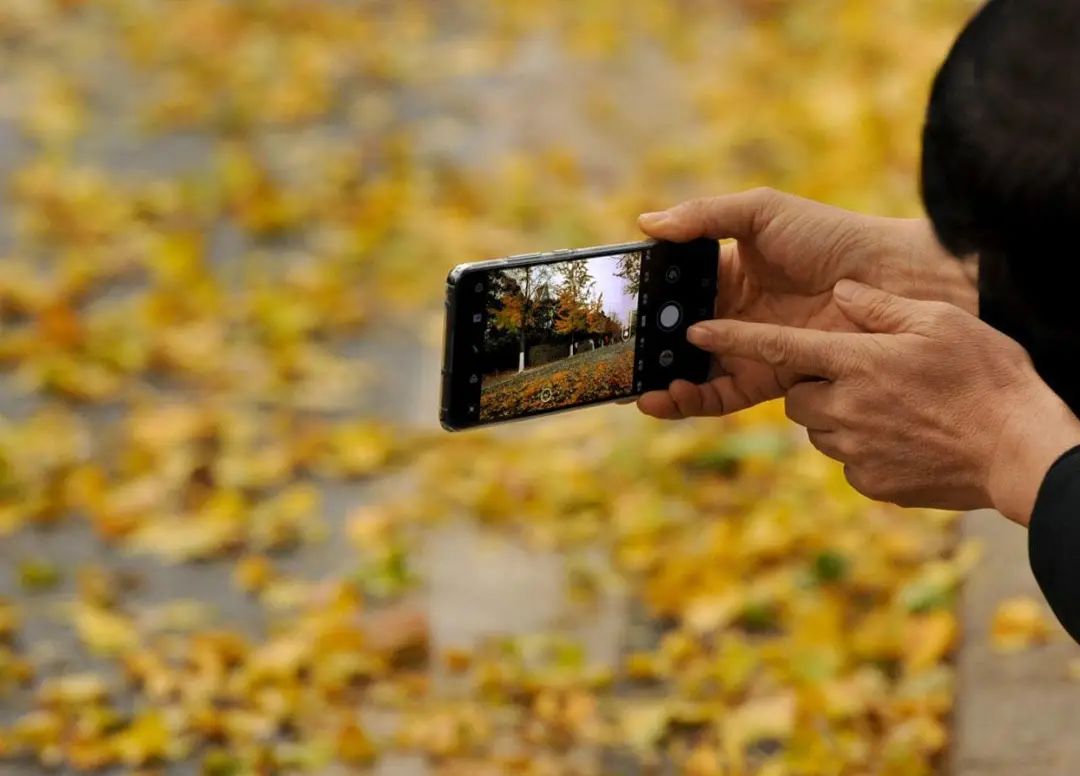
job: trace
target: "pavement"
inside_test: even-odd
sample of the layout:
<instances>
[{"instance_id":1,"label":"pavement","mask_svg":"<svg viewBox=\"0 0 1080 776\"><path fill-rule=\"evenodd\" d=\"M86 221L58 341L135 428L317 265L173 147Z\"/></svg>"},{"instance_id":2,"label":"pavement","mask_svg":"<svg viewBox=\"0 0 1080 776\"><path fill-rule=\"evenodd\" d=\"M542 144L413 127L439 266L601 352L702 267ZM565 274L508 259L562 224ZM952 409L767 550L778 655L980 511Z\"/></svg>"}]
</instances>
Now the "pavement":
<instances>
[{"instance_id":1,"label":"pavement","mask_svg":"<svg viewBox=\"0 0 1080 776\"><path fill-rule=\"evenodd\" d=\"M1002 655L993 650L989 631L996 605L1010 596L1026 595L1043 600L1027 562L1027 530L991 511L977 511L963 517L963 534L983 542L983 558L966 584L961 597L961 616L965 635L957 656L958 700L954 715L954 745L951 752L949 776L1075 776L1080 773L1080 683L1068 677L1069 662L1080 658L1080 649L1054 621L1055 633L1049 644L1016 654Z\"/></svg>"},{"instance_id":2,"label":"pavement","mask_svg":"<svg viewBox=\"0 0 1080 776\"><path fill-rule=\"evenodd\" d=\"M431 534L420 553L426 593L418 604L429 614L433 649L471 645L491 634L516 634L559 629L577 636L594 658L610 663L626 645L630 606L617 592L606 596L588 621L567 626L564 557L537 551L458 526ZM229 564L162 565L156 558L130 556L100 543L85 524L66 523L55 530L25 530L0 540L0 596L25 600L14 572L21 558L44 558L65 571L93 564L124 571L140 580L140 588L126 599L134 607L179 599L208 602L218 621L257 637L265 628L265 612L231 585ZM376 381L364 391L358 411L418 428L436 429L441 352L417 343L416 333L381 324L347 347L348 354L376 368ZM457 152L466 158L487 159L536 130L517 118L505 93L532 89L552 94L549 124L563 121L588 140L592 172L614 169L631 145L617 153L587 128L580 100L552 90L560 76L547 71L551 50L540 42L524 57L521 71L483 85L486 100L473 145ZM213 152L212 137L199 133L146 136L122 122L113 122L107 132L94 132L75 143L74 158L137 180L172 174L205 164ZM342 533L349 512L380 497L381 489L394 483L326 484L323 495L330 538L321 544L303 547L283 562L286 573L309 579L346 575L356 559ZM114 679L113 667L85 655L62 614L62 604L74 593L74 573L70 573L57 590L37 595L22 634L48 673L96 671ZM0 79L0 183L36 153L18 130L19 95L10 82ZM130 115L126 96L132 85L132 75L114 61L91 63L102 71L97 81L106 85L95 108L102 115ZM8 377L0 374L0 418L23 418L39 406L39 397L24 395ZM243 236L225 226L211 237L211 260L222 265L246 249ZM390 756L379 761L377 776L419 776L429 771L421 758ZM476 92L475 84L456 93L399 96L419 113L441 111L443 104ZM0 266L14 243L6 187L0 184ZM29 697L17 694L0 702L0 727L29 707ZM38 765L0 764L0 776L28 776L42 772ZM99 428L116 421L115 407L87 411L91 421ZM438 154L441 134L418 137L417 148ZM169 774L196 774L198 765L186 762L163 770Z\"/></svg>"},{"instance_id":3,"label":"pavement","mask_svg":"<svg viewBox=\"0 0 1080 776\"><path fill-rule=\"evenodd\" d=\"M984 541L984 558L964 589L960 605L965 637L957 656L959 697L954 719L954 740L947 771L952 776L1075 776L1080 773L1080 684L1067 678L1068 661L1080 658L1080 649L1061 633L1047 646L1007 657L993 652L988 632L996 603L1013 594L1039 595L1027 563L1025 531L991 512L977 512L964 518L963 531ZM510 542L452 528L431 536L424 552L433 640L436 648L468 644L490 632L528 632L549 627L561 618L564 573L558 556L526 551ZM15 593L10 572L19 557L45 556L67 569L87 563L121 564L148 580L140 595L147 599L184 598L214 601L222 620L256 632L262 627L259 609L230 591L227 568L212 565L169 567L125 557L122 561L82 529L66 527L52 532L25 532L0 542L0 595ZM616 144L592 136L581 96L557 88L561 82L541 41L527 51L519 70L483 86L488 99L473 124L487 129L472 136L472 153L479 158L497 156L500 149L544 138L544 128L519 124L527 120L507 108L522 90L546 95L549 121L590 142L590 173L610 172L643 138L629 137ZM433 426L438 378L438 355L399 344L407 340L388 332L358 345L356 355L382 366L387 378L370 395L375 414ZM116 171L159 171L162 166L182 169L207 153L204 139L185 137L145 142L133 152L129 137L114 132L79 150ZM597 658L608 660L625 646L634 621L627 601L613 594L579 634ZM329 541L317 548L305 548L293 561L295 574L337 574L352 560L344 542ZM29 625L29 639L58 655L78 655L68 630L48 616L48 599ZM0 180L11 171L29 150L0 109ZM339 489L327 496L327 519L339 530L349 509L375 496L366 486ZM379 774L409 776L426 771L416 758L389 759L380 764ZM0 384L0 414L16 418L30 406ZM418 109L432 110L463 95L449 93L416 101ZM4 195L0 186L0 258L5 248ZM37 773L38 768L6 765L3 776ZM655 107L655 112L677 127L683 118ZM0 706L0 725L15 704ZM645 56L639 65L644 71L658 64ZM428 143L437 152L441 137L434 133ZM79 669L85 661L71 657L68 668ZM69 585L56 593L56 601L70 594ZM187 766L169 772L192 772Z\"/></svg>"}]
</instances>

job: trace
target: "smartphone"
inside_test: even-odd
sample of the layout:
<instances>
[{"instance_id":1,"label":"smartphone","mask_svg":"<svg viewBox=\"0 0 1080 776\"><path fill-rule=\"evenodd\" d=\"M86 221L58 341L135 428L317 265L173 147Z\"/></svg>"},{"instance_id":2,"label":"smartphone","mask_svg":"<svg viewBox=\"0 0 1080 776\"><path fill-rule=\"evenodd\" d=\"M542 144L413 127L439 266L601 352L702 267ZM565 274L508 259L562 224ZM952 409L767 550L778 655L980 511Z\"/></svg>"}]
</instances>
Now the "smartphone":
<instances>
[{"instance_id":1,"label":"smartphone","mask_svg":"<svg viewBox=\"0 0 1080 776\"><path fill-rule=\"evenodd\" d=\"M531 254L459 265L448 275L440 421L450 431L526 418L616 400L667 387L676 378L702 383L708 377L709 355L686 342L687 326L713 316L717 279L718 242L702 239L684 243L653 241Z\"/></svg>"}]
</instances>

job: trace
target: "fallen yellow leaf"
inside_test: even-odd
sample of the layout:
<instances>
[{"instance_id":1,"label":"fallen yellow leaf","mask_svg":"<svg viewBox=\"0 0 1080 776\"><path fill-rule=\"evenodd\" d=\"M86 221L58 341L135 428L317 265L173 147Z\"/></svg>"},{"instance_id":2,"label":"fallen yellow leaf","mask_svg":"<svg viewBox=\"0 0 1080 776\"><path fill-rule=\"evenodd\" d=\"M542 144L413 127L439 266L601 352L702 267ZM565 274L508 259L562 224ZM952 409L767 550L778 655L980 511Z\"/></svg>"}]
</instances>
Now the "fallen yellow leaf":
<instances>
[{"instance_id":1,"label":"fallen yellow leaf","mask_svg":"<svg viewBox=\"0 0 1080 776\"><path fill-rule=\"evenodd\" d=\"M80 640L93 652L104 656L115 655L134 648L138 643L138 634L134 624L128 617L118 612L88 603L74 603L73 623Z\"/></svg>"},{"instance_id":2,"label":"fallen yellow leaf","mask_svg":"<svg viewBox=\"0 0 1080 776\"><path fill-rule=\"evenodd\" d=\"M993 647L1000 652L1009 653L1022 651L1047 642L1051 638L1052 630L1044 604L1029 597L1019 596L1002 601L997 607L992 620L990 632Z\"/></svg>"}]
</instances>

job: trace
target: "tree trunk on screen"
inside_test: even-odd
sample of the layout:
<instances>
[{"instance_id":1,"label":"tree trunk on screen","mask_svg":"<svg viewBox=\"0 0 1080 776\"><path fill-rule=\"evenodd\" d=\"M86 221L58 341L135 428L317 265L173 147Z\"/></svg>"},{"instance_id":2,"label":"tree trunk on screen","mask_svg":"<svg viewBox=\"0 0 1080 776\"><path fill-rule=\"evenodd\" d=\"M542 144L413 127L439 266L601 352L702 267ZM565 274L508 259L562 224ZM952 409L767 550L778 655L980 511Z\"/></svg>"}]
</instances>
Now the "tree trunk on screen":
<instances>
[{"instance_id":1,"label":"tree trunk on screen","mask_svg":"<svg viewBox=\"0 0 1080 776\"><path fill-rule=\"evenodd\" d=\"M525 271L525 286L523 298L522 309L521 322L519 334L519 359L518 372L520 373L524 371L526 367L526 335L527 323L529 319L529 304L531 300L531 267L526 266Z\"/></svg>"}]
</instances>

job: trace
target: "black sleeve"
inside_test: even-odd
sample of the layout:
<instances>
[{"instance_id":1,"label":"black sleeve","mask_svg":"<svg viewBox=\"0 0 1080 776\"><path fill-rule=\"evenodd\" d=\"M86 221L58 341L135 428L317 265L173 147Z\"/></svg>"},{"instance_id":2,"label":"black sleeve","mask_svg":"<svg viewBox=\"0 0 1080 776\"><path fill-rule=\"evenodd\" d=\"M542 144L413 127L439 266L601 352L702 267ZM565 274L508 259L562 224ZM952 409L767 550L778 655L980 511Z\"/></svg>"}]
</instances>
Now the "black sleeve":
<instances>
[{"instance_id":1,"label":"black sleeve","mask_svg":"<svg viewBox=\"0 0 1080 776\"><path fill-rule=\"evenodd\" d=\"M1080 642L1080 445L1063 454L1050 468L1039 490L1029 525L1028 547L1030 563L1036 579L1052 610L1073 639Z\"/></svg>"}]
</instances>

